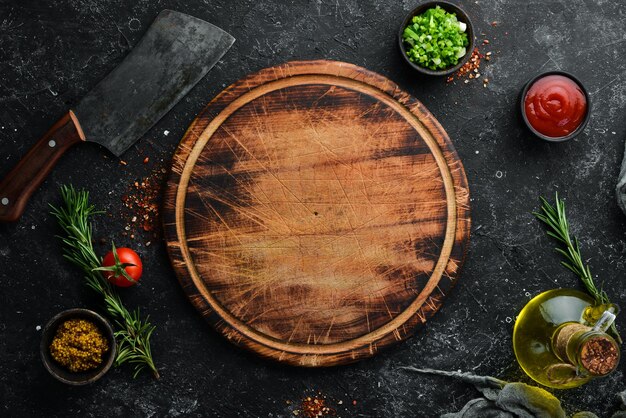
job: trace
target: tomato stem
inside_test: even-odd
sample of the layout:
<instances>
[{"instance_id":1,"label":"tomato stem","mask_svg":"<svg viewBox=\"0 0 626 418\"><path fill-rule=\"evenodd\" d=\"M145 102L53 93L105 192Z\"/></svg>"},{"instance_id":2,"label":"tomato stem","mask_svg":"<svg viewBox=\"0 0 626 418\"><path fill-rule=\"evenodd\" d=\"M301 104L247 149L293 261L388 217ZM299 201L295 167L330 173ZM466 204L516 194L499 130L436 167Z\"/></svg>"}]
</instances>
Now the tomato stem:
<instances>
[{"instance_id":1,"label":"tomato stem","mask_svg":"<svg viewBox=\"0 0 626 418\"><path fill-rule=\"evenodd\" d=\"M137 264L129 263L121 263L117 250L114 243L112 241L112 252L114 259L114 265L108 266L103 266L92 269L92 271L109 271L114 272L114 277L116 278L123 277L127 280L132 283L137 283L137 281L129 275L126 271L126 267L135 267Z\"/></svg>"}]
</instances>

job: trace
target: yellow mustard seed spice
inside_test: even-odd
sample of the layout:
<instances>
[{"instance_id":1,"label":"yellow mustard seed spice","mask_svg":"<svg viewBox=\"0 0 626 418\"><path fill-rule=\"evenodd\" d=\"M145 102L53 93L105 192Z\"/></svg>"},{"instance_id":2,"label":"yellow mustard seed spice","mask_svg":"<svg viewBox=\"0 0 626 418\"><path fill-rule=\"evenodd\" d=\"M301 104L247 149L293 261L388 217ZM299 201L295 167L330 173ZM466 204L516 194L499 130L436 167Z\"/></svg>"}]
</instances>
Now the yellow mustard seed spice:
<instances>
[{"instance_id":1,"label":"yellow mustard seed spice","mask_svg":"<svg viewBox=\"0 0 626 418\"><path fill-rule=\"evenodd\" d=\"M60 325L50 346L50 352L53 359L64 367L73 372L78 372L87 371L98 367L102 362L102 357L109 349L107 340L97 326L91 322L83 319L70 319Z\"/></svg>"}]
</instances>

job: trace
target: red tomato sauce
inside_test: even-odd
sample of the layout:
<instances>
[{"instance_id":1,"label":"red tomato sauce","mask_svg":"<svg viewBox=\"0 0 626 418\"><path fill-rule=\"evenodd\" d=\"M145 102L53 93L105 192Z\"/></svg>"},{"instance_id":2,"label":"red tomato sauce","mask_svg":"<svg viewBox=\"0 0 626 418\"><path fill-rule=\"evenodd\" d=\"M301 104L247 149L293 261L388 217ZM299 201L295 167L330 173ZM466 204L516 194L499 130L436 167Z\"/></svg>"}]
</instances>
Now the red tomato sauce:
<instances>
[{"instance_id":1,"label":"red tomato sauce","mask_svg":"<svg viewBox=\"0 0 626 418\"><path fill-rule=\"evenodd\" d=\"M580 86L574 80L562 75L548 75L537 80L531 85L526 94L524 104L526 117L533 128L540 133L546 136L555 138L567 136L576 130L582 124L587 112L587 102L586 97Z\"/></svg>"}]
</instances>

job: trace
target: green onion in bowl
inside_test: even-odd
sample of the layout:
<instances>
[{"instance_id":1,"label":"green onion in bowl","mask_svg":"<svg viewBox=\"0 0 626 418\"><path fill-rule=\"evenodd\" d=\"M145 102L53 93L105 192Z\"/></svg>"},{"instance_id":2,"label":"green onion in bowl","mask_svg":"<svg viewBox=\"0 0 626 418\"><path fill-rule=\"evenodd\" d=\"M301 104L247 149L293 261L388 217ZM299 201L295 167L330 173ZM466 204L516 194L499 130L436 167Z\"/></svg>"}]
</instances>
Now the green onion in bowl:
<instances>
[{"instance_id":1,"label":"green onion in bowl","mask_svg":"<svg viewBox=\"0 0 626 418\"><path fill-rule=\"evenodd\" d=\"M402 37L405 44L406 54L410 61L419 66L432 70L442 70L456 65L462 57L466 55L469 42L466 30L466 24L459 21L454 13L449 13L439 6L427 10L422 14L414 16L408 26L404 29Z\"/></svg>"}]
</instances>

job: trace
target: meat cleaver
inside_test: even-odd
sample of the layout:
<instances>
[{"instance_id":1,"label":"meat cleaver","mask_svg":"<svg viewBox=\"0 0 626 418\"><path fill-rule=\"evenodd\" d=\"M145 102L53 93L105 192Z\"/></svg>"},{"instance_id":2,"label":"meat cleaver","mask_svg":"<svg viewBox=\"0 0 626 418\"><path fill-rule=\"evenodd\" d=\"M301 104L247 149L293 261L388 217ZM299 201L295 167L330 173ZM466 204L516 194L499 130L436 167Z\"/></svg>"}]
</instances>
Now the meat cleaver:
<instances>
[{"instance_id":1,"label":"meat cleaver","mask_svg":"<svg viewBox=\"0 0 626 418\"><path fill-rule=\"evenodd\" d=\"M112 71L83 98L76 107L60 119L29 151L0 183L0 221L16 221L22 214L28 199L41 183L63 153L70 147L83 141L97 142L119 157L160 119L209 71L231 46L235 39L225 31L207 22L185 14L170 10L162 10L144 35L119 66Z\"/></svg>"}]
</instances>

